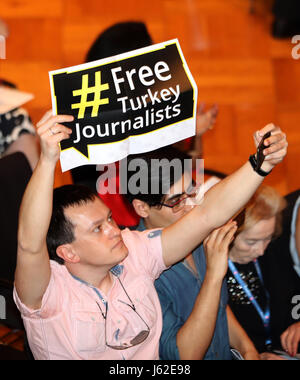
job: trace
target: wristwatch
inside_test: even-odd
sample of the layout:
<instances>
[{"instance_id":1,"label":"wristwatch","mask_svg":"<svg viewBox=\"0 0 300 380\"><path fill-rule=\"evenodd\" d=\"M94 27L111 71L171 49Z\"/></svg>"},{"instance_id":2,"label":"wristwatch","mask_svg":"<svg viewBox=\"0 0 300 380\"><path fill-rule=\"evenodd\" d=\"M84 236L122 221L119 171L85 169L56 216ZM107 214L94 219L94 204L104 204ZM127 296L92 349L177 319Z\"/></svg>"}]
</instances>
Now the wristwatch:
<instances>
[{"instance_id":1,"label":"wristwatch","mask_svg":"<svg viewBox=\"0 0 300 380\"><path fill-rule=\"evenodd\" d=\"M249 161L254 171L258 174L263 177L265 177L271 173L272 171L272 170L268 172L266 172L259 168L258 170L257 167L257 162L255 154L251 155L250 154Z\"/></svg>"}]
</instances>

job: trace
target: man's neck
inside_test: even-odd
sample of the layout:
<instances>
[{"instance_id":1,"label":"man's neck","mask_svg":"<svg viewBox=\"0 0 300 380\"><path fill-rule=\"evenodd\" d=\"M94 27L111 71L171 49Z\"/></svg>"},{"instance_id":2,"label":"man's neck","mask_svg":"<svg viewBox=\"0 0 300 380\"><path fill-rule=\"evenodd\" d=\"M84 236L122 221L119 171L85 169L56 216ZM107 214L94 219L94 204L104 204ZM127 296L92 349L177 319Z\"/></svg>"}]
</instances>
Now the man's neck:
<instances>
[{"instance_id":1,"label":"man's neck","mask_svg":"<svg viewBox=\"0 0 300 380\"><path fill-rule=\"evenodd\" d=\"M157 227L152 225L151 220L150 222L149 218L144 218L143 221L144 225L147 230L149 230L157 228Z\"/></svg>"},{"instance_id":2,"label":"man's neck","mask_svg":"<svg viewBox=\"0 0 300 380\"><path fill-rule=\"evenodd\" d=\"M72 275L91 286L101 290L104 294L108 294L108 293L112 286L114 281L113 276L109 269L103 270L103 268L99 269L100 268L95 268L91 269L90 267L85 268L78 265L72 266L66 266L71 275Z\"/></svg>"}]
</instances>

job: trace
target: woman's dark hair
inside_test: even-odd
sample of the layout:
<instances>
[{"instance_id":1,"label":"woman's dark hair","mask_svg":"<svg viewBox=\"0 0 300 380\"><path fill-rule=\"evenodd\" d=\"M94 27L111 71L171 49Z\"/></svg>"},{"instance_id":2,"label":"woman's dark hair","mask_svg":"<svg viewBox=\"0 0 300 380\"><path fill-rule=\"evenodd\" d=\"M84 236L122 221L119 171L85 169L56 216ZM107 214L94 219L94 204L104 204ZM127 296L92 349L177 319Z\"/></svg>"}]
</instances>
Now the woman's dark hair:
<instances>
[{"instance_id":1,"label":"woman's dark hair","mask_svg":"<svg viewBox=\"0 0 300 380\"><path fill-rule=\"evenodd\" d=\"M127 187L124 196L131 204L135 198L146 203L151 207L157 206L163 202L166 196L166 195L174 184L181 179L186 169L191 169L192 163L191 157L187 154L171 146L169 146L141 155L131 155L121 165L121 179L122 177L122 171L126 169ZM131 178L136 175L136 171L130 171L130 164L136 159L143 164L139 166L138 175L140 177L146 178L147 182L146 192L133 193L131 187L129 186ZM172 165L172 162L180 163L180 166L176 165L176 171ZM157 171L158 165L154 165L155 160L161 163ZM153 187L158 190L153 194Z\"/></svg>"},{"instance_id":2,"label":"woman's dark hair","mask_svg":"<svg viewBox=\"0 0 300 380\"><path fill-rule=\"evenodd\" d=\"M64 260L57 255L56 251L59 246L65 244L69 244L73 242L75 238L74 233L74 227L72 223L65 215L65 209L74 206L78 206L92 202L98 197L98 194L94 191L87 187L78 185L67 185L62 187L55 189L53 195L53 208L51 220L47 236L47 246L50 258L60 264L64 264Z\"/></svg>"},{"instance_id":3,"label":"woman's dark hair","mask_svg":"<svg viewBox=\"0 0 300 380\"><path fill-rule=\"evenodd\" d=\"M152 45L153 42L145 24L143 22L131 21L114 24L101 33L91 47L86 56L86 62L89 62L105 58L123 53Z\"/></svg>"}]
</instances>

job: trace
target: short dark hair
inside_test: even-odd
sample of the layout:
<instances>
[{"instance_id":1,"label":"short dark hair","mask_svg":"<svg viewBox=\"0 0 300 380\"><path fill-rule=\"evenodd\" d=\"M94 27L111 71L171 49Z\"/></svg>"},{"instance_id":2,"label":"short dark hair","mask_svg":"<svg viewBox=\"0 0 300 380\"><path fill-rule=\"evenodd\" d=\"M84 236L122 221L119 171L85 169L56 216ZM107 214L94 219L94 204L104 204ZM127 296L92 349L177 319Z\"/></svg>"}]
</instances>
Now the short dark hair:
<instances>
[{"instance_id":1,"label":"short dark hair","mask_svg":"<svg viewBox=\"0 0 300 380\"><path fill-rule=\"evenodd\" d=\"M65 209L74 206L78 206L92 202L98 197L98 194L94 191L87 187L79 185L67 185L55 189L53 195L53 209L49 229L47 235L47 246L50 258L60 264L64 264L64 260L57 255L56 250L60 245L72 243L75 239L74 232L74 227L72 223L65 215Z\"/></svg>"},{"instance_id":2,"label":"short dark hair","mask_svg":"<svg viewBox=\"0 0 300 380\"><path fill-rule=\"evenodd\" d=\"M192 160L189 155L177 149L173 146L168 146L151 152L140 155L132 155L127 158L121 166L121 178L122 176L122 170L126 170L126 174L127 182L130 182L130 178L136 174L134 171L129 170L130 163L137 158L142 160L146 163L139 170L139 175L147 177L148 185L146 194L141 192L137 194L130 193L130 186L127 186L126 192L124 196L131 204L135 198L146 203L151 207L157 206L163 202L166 196L166 194L176 182L180 180L184 174L186 169L191 167L186 165L186 159L190 164ZM154 165L152 160L158 160L163 163L163 160L167 160L167 164L175 160L180 161L181 165L180 167L181 171L173 170L173 166L170 166L170 177L166 178L164 175L164 165L160 166L161 170L157 171L157 167ZM152 185L155 185L158 192L154 194L152 192Z\"/></svg>"},{"instance_id":3,"label":"short dark hair","mask_svg":"<svg viewBox=\"0 0 300 380\"><path fill-rule=\"evenodd\" d=\"M153 42L145 24L143 22L133 21L128 21L115 24L103 31L98 37L89 50L86 57L86 62L89 62L109 57L152 45Z\"/></svg>"}]
</instances>

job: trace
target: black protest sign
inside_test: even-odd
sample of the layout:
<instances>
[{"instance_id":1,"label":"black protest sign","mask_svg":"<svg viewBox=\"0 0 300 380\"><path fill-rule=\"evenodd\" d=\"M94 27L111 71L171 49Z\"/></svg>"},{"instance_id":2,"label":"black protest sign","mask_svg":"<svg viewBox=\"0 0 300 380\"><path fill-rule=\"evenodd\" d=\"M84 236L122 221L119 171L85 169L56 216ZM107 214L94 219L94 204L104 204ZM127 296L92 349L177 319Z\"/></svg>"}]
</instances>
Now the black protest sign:
<instances>
[{"instance_id":1,"label":"black protest sign","mask_svg":"<svg viewBox=\"0 0 300 380\"><path fill-rule=\"evenodd\" d=\"M197 91L193 80L185 64L178 42L174 40L164 44L155 45L106 60L99 61L69 69L55 71L50 73L54 114L69 114L74 116L74 121L67 126L74 130L69 140L61 142L61 152L73 148L89 159L89 146L108 144L124 141L129 138L148 134L190 119L195 118L195 107Z\"/></svg>"}]
</instances>

